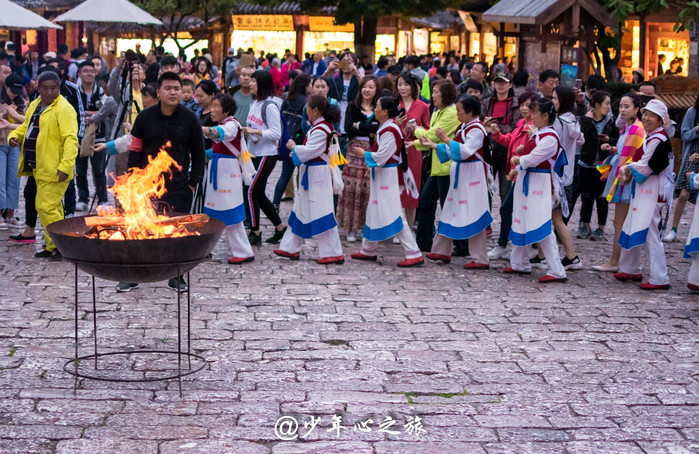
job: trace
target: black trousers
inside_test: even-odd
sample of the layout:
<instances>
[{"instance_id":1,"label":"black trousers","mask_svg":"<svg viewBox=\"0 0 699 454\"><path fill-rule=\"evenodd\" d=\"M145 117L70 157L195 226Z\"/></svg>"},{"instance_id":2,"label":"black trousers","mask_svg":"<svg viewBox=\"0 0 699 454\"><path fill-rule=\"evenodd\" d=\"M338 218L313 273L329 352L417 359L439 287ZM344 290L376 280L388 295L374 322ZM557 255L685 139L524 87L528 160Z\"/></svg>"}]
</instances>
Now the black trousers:
<instances>
[{"instance_id":1,"label":"black trousers","mask_svg":"<svg viewBox=\"0 0 699 454\"><path fill-rule=\"evenodd\" d=\"M33 176L29 176L23 192L23 195L25 199L25 221L26 225L32 228L35 228L38 214L35 207L35 201L37 193L37 188L35 180Z\"/></svg>"},{"instance_id":2,"label":"black trousers","mask_svg":"<svg viewBox=\"0 0 699 454\"><path fill-rule=\"evenodd\" d=\"M277 156L265 156L252 158L257 170L255 177L248 189L246 202L250 215L251 226L252 230L259 230L260 220L260 209L275 227L282 223L280 217L273 204L267 197L265 192L268 179L274 168L277 162Z\"/></svg>"}]
</instances>

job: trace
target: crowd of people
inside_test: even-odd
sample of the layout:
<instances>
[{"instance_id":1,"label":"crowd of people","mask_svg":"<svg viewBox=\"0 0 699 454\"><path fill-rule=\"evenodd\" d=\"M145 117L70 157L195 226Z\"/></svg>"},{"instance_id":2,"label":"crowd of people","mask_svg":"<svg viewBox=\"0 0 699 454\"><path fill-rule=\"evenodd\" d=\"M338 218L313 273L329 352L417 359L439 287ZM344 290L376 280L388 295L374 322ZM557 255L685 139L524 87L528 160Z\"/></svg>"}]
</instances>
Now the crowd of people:
<instances>
[{"instance_id":1,"label":"crowd of people","mask_svg":"<svg viewBox=\"0 0 699 454\"><path fill-rule=\"evenodd\" d=\"M164 202L177 212L203 212L224 222L233 265L250 262L263 242L280 246L273 253L297 261L305 238L317 240L320 264L341 264L345 261L340 234L350 245L362 239L351 259L376 261L378 242L392 239L406 250L399 267L421 266L427 260L447 264L456 256L470 256L463 268L472 271L489 269L491 260L510 259L504 273L529 274L533 268L543 269L542 283L566 281L569 271L583 268L574 240L610 241L610 259L591 267L621 280L643 281L641 251L645 249L651 273L640 287L651 291L670 287L663 243L677 240L679 221L688 200L694 202L699 181L699 100L685 115L680 133L684 146L680 172L675 179L670 141L676 130L651 81L642 81L620 99L616 117L604 77L592 74L582 87L564 87L557 71L546 69L534 78L506 58L492 63L453 54L379 58L376 64L360 60L350 51L307 54L302 61L289 50L281 57L231 48L220 70L205 49L192 60L167 54L159 47L144 54L126 51L111 70L103 58L61 45L56 53L16 55L13 43L6 43L0 60L0 229L23 229L9 239L24 244L36 242L36 217L46 224L109 203L107 189L113 177L145 164L169 140L168 152L182 168L167 181ZM699 222L695 214L684 255L692 258L688 287L699 291ZM493 198L500 199L497 245L487 251L487 237L493 233ZM25 176L25 222L17 217L21 176ZM46 232L45 247L36 257L61 258ZM266 189L279 160L281 169L270 201ZM293 209L286 220L281 217L280 203L293 199ZM677 197L671 225L660 214ZM181 277L167 283L174 290L185 290L187 285ZM580 198L580 225L568 224ZM261 213L273 224L271 232L262 231ZM139 284L119 283L117 291L129 291ZM606 225L610 206L615 210L613 227ZM87 174L91 168L94 190L91 200Z\"/></svg>"}]
</instances>

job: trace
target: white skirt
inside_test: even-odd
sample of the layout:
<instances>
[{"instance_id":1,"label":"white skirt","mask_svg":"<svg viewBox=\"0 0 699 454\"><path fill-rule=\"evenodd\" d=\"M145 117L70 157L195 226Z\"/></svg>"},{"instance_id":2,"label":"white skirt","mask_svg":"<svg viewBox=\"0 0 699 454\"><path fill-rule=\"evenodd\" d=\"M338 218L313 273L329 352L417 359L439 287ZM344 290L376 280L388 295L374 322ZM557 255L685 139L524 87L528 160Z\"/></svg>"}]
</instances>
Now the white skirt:
<instances>
[{"instance_id":1,"label":"white skirt","mask_svg":"<svg viewBox=\"0 0 699 454\"><path fill-rule=\"evenodd\" d=\"M398 169L396 165L390 165L371 169L370 190L370 196L367 208L365 225L363 231L363 238L376 242L388 239L398 234L403 229L402 206L400 200L400 191L398 179Z\"/></svg>"},{"instance_id":2,"label":"white skirt","mask_svg":"<svg viewBox=\"0 0 699 454\"><path fill-rule=\"evenodd\" d=\"M438 233L449 238L457 240L467 239L476 235L486 229L493 220L489 210L488 195L488 186L483 163L479 160L467 162L452 162L450 169L450 187L442 211L438 227ZM458 168L458 182L456 173Z\"/></svg>"},{"instance_id":3,"label":"white skirt","mask_svg":"<svg viewBox=\"0 0 699 454\"><path fill-rule=\"evenodd\" d=\"M294 200L294 205L288 221L288 225L294 234L303 238L308 239L336 227L337 223L334 214L333 191L330 169L325 162L317 164L315 162L309 166L302 164L299 168L299 176L307 172L308 184L308 189L300 188Z\"/></svg>"},{"instance_id":4,"label":"white skirt","mask_svg":"<svg viewBox=\"0 0 699 454\"><path fill-rule=\"evenodd\" d=\"M208 185L206 193L203 213L213 218L220 220L226 225L234 225L240 223L246 218L243 192L242 175L238 159L231 156L215 154L209 166Z\"/></svg>"},{"instance_id":5,"label":"white skirt","mask_svg":"<svg viewBox=\"0 0 699 454\"><path fill-rule=\"evenodd\" d=\"M552 223L551 219L552 203L551 170L537 169L536 170L522 171L518 174L514 192L512 225L509 238L515 246L525 246L539 242L552 234ZM528 195L525 195L525 183L528 179Z\"/></svg>"},{"instance_id":6,"label":"white skirt","mask_svg":"<svg viewBox=\"0 0 699 454\"><path fill-rule=\"evenodd\" d=\"M659 187L660 181L658 175L650 175L644 182L640 184L632 182L630 186L632 194L628 213L622 228L622 231L618 243L623 249L630 249L645 244L649 229L658 200L659 196Z\"/></svg>"}]
</instances>

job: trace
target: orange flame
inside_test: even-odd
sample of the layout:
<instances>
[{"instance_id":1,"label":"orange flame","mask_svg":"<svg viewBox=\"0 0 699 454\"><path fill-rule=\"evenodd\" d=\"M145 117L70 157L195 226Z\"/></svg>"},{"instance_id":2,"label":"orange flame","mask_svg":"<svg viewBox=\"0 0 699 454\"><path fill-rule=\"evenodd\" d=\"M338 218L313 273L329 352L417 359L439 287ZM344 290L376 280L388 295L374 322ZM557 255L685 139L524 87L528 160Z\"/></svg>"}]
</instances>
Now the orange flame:
<instances>
[{"instance_id":1,"label":"orange flame","mask_svg":"<svg viewBox=\"0 0 699 454\"><path fill-rule=\"evenodd\" d=\"M143 169L133 168L127 173L116 178L115 183L111 189L120 208L104 208L98 207L98 215L103 216L116 216L123 217L124 221L120 226L120 231L113 234L110 239L114 240L137 239L154 239L185 236L193 234L172 225L160 225L159 221L166 220L167 216L158 215L152 207L152 201L161 197L166 193L165 184L165 174L172 175L172 168L179 170L183 168L165 151L172 145L169 140L160 150L156 158L148 157L149 164Z\"/></svg>"}]
</instances>

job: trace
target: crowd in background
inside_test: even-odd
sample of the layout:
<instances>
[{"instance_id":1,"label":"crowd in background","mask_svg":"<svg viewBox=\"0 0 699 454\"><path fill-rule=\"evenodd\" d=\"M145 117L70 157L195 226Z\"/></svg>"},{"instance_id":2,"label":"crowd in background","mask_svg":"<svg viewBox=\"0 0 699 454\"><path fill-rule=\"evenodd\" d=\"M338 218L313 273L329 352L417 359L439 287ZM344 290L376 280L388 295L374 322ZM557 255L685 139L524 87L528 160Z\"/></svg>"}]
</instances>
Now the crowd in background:
<instances>
[{"instance_id":1,"label":"crowd in background","mask_svg":"<svg viewBox=\"0 0 699 454\"><path fill-rule=\"evenodd\" d=\"M618 272L620 252L618 244L630 197L615 186L615 173L623 163L618 162L630 134L645 137L639 125L640 111L657 95L655 83L643 80L643 69L634 71L635 90L614 101L602 76L594 75L573 86L562 86L558 72L548 69L533 77L506 57L486 63L483 56L435 55L383 56L373 65L368 58L361 61L350 51L305 53L303 60L288 49L283 56L231 48L220 69L205 48L192 59L165 54L162 48L120 56L112 69L105 60L81 47L69 51L65 44L41 56L30 50L22 56L9 41L0 54L0 207L3 215L0 230L23 229L9 238L22 243L35 242L36 214L33 199L40 200L42 188L30 171L23 192L27 207L24 221L18 218L20 149L7 138L25 122L29 104L40 97L41 73L50 72L59 76L60 96L75 110L75 167L68 174L62 208L65 217L110 203L107 190L113 178L128 171L129 153L119 153L120 139L126 137L134 150L130 131L143 110L160 106L163 101L158 88L164 73L175 73L180 78L180 105L199 119L204 150L221 141L210 131L229 117L237 120L256 169L255 178L244 187L245 221L251 246L261 245L260 211L275 227L265 242L280 243L287 225L280 215L281 203L296 198L300 182L292 156L283 152L282 135L301 145L313 125L308 110L311 96L319 96L340 113L333 123L346 164L342 168L344 189L334 200L338 228L350 244L361 238L370 195L371 171L364 156L373 149L381 123L375 115L379 98L393 96L405 113L391 120L400 128L405 143L407 164L414 177L418 193L401 192L400 203L421 252L432 251L438 205L443 207L450 187L450 162L441 162L429 144L453 139L462 122L457 114L460 96L471 95L480 101L479 115L492 156L489 200L500 198L500 229L496 246L487 253L490 260L506 258L512 218L512 195L516 170L513 162L536 132L530 107L544 99L552 101L556 119L552 124L568 161L561 174L564 201L553 208L552 224L565 252L560 262L566 270L583 268L573 240L610 241L610 259L592 266L597 271ZM686 175L699 170L693 156L699 153L699 100L686 114L679 131L684 146L680 171L671 184L677 201L663 240L677 240L679 223L687 201L695 204L696 190ZM201 174L193 193L191 210L203 211L206 198L206 178ZM268 180L280 160L281 170L270 201L266 192ZM468 241L456 240L451 256L468 256ZM568 222L580 198L580 224L569 230ZM531 256L532 267L546 267L543 252ZM662 119L667 136L675 135L675 126L668 117ZM614 226L606 223L610 206L615 208ZM672 61L667 71L677 73L683 62ZM94 193L90 194L87 175L93 176ZM53 140L69 143L59 134ZM56 254L47 243L48 256ZM230 111L222 117L222 105Z\"/></svg>"}]
</instances>

